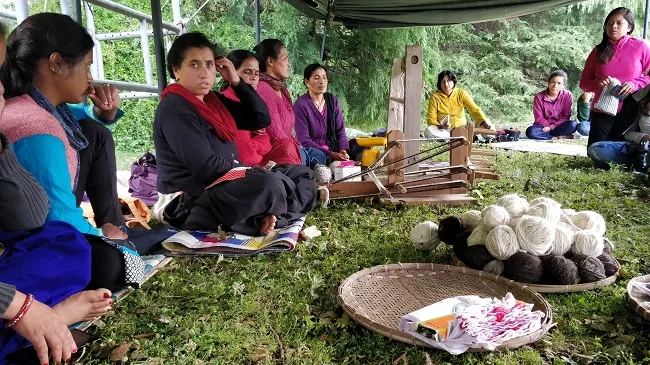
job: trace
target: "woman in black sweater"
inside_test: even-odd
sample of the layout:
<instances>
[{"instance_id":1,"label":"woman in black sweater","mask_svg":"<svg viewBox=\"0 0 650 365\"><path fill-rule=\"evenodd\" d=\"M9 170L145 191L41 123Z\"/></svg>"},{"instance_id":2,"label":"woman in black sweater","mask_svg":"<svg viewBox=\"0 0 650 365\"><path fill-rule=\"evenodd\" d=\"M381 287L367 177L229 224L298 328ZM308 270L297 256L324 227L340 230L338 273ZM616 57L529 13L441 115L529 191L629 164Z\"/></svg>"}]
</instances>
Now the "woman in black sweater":
<instances>
[{"instance_id":1,"label":"woman in black sweater","mask_svg":"<svg viewBox=\"0 0 650 365\"><path fill-rule=\"evenodd\" d=\"M168 69L176 82L165 89L154 120L154 138L158 167L158 191L163 195L153 212L163 222L182 229L216 230L221 226L225 229L248 235L266 234L309 212L314 207L316 192L313 172L308 168L296 165L280 165L271 170L246 167L240 163L234 140L237 129L258 130L270 125L270 117L265 104L252 87L241 81L232 63L224 57L215 57L214 45L201 33L188 33L176 38L168 54ZM241 102L235 102L212 90L218 72L231 85Z\"/></svg>"}]
</instances>

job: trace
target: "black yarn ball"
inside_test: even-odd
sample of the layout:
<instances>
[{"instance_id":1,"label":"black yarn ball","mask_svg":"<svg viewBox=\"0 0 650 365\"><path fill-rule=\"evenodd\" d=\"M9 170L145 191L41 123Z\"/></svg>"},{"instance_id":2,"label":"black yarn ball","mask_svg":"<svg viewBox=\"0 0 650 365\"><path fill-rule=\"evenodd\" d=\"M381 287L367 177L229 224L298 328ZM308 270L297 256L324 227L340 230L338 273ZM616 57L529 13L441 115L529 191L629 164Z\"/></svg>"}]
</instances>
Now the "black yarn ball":
<instances>
[{"instance_id":1,"label":"black yarn ball","mask_svg":"<svg viewBox=\"0 0 650 365\"><path fill-rule=\"evenodd\" d=\"M554 255L542 259L544 266L544 274L547 279L546 281L551 284L570 285L576 284L580 282L580 277L577 265L569 259L563 256L558 255Z\"/></svg>"},{"instance_id":2,"label":"black yarn ball","mask_svg":"<svg viewBox=\"0 0 650 365\"><path fill-rule=\"evenodd\" d=\"M541 259L534 255L524 252L518 252L505 261L505 267L504 276L517 282L534 284L539 283L542 281L544 273L544 266Z\"/></svg>"},{"instance_id":3,"label":"black yarn ball","mask_svg":"<svg viewBox=\"0 0 650 365\"><path fill-rule=\"evenodd\" d=\"M482 270L485 265L495 258L490 254L485 245L474 245L466 248L464 253L463 260L464 263L471 268L477 270Z\"/></svg>"},{"instance_id":4,"label":"black yarn ball","mask_svg":"<svg viewBox=\"0 0 650 365\"><path fill-rule=\"evenodd\" d=\"M464 259L464 253L468 246L467 243L467 239L462 239L462 234L458 235L453 246L453 251L457 258L459 260L463 261Z\"/></svg>"},{"instance_id":5,"label":"black yarn ball","mask_svg":"<svg viewBox=\"0 0 650 365\"><path fill-rule=\"evenodd\" d=\"M604 266L606 278L616 274L620 268L620 266L616 260L610 255L605 253L601 254L603 255L598 256L598 258Z\"/></svg>"},{"instance_id":6,"label":"black yarn ball","mask_svg":"<svg viewBox=\"0 0 650 365\"><path fill-rule=\"evenodd\" d=\"M441 241L449 245L454 245L456 236L464 231L464 227L461 220L457 217L453 216L449 216L440 221L438 227L438 236Z\"/></svg>"},{"instance_id":7,"label":"black yarn ball","mask_svg":"<svg viewBox=\"0 0 650 365\"><path fill-rule=\"evenodd\" d=\"M605 279L606 277L605 269L603 263L599 259L595 257L578 256L574 258L574 259L578 268L582 283L589 283L594 282Z\"/></svg>"},{"instance_id":8,"label":"black yarn ball","mask_svg":"<svg viewBox=\"0 0 650 365\"><path fill-rule=\"evenodd\" d=\"M611 256L611 250L609 246L609 244L605 244L603 248L603 254L606 254Z\"/></svg>"}]
</instances>

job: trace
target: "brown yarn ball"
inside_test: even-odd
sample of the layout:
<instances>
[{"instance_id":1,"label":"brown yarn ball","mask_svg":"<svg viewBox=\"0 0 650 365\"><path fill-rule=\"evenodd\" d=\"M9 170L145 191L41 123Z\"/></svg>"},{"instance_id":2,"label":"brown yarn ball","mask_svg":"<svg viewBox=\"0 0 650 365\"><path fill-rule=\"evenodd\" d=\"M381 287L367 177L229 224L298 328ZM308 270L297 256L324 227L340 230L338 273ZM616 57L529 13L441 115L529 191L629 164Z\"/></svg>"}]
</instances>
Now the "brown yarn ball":
<instances>
[{"instance_id":1,"label":"brown yarn ball","mask_svg":"<svg viewBox=\"0 0 650 365\"><path fill-rule=\"evenodd\" d=\"M580 282L580 277L577 265L569 259L559 255L553 255L543 259L544 269L544 273L548 283L552 284L567 285L572 285Z\"/></svg>"},{"instance_id":2,"label":"brown yarn ball","mask_svg":"<svg viewBox=\"0 0 650 365\"><path fill-rule=\"evenodd\" d=\"M589 283L594 282L605 279L606 277L605 269L603 264L597 257L591 257L579 256L574 258L579 271L580 276L583 283Z\"/></svg>"},{"instance_id":3,"label":"brown yarn ball","mask_svg":"<svg viewBox=\"0 0 650 365\"><path fill-rule=\"evenodd\" d=\"M449 216L440 221L438 227L438 236L441 241L449 245L454 245L456 236L463 232L465 230L462 221L457 217L453 216Z\"/></svg>"},{"instance_id":4,"label":"brown yarn ball","mask_svg":"<svg viewBox=\"0 0 650 365\"><path fill-rule=\"evenodd\" d=\"M505 265L504 276L517 282L534 284L539 283L542 281L544 273L544 266L541 259L534 255L524 252L518 252L505 261Z\"/></svg>"},{"instance_id":5,"label":"brown yarn ball","mask_svg":"<svg viewBox=\"0 0 650 365\"><path fill-rule=\"evenodd\" d=\"M604 246L603 250L603 254L606 254L611 256L611 250L608 244L606 243Z\"/></svg>"},{"instance_id":6,"label":"brown yarn ball","mask_svg":"<svg viewBox=\"0 0 650 365\"><path fill-rule=\"evenodd\" d=\"M500 260L496 259L491 261L483 267L482 271L483 271L499 276L503 274L505 267L504 263Z\"/></svg>"},{"instance_id":7,"label":"brown yarn ball","mask_svg":"<svg viewBox=\"0 0 650 365\"><path fill-rule=\"evenodd\" d=\"M464 257L463 262L468 266L473 269L478 270L482 270L485 265L495 258L490 254L485 245L475 245L467 247L464 253Z\"/></svg>"},{"instance_id":8,"label":"brown yarn ball","mask_svg":"<svg viewBox=\"0 0 650 365\"><path fill-rule=\"evenodd\" d=\"M609 277L616 274L620 268L620 266L618 263L611 255L603 253L602 255L598 256L598 258L602 263L604 267L606 277Z\"/></svg>"}]
</instances>

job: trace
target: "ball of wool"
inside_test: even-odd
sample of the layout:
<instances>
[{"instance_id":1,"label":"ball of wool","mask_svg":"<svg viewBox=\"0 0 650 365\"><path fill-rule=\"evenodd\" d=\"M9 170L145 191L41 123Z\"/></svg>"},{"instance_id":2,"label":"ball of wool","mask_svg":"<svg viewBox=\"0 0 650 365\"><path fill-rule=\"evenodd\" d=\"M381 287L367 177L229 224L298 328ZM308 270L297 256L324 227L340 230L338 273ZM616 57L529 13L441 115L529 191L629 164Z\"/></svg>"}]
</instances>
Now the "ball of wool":
<instances>
[{"instance_id":1,"label":"ball of wool","mask_svg":"<svg viewBox=\"0 0 650 365\"><path fill-rule=\"evenodd\" d=\"M541 282L544 274L544 267L540 258L534 255L524 252L518 252L509 258L505 263L504 276L517 282L535 284Z\"/></svg>"},{"instance_id":2,"label":"ball of wool","mask_svg":"<svg viewBox=\"0 0 650 365\"><path fill-rule=\"evenodd\" d=\"M470 210L461 214L460 218L466 230L471 231L473 231L478 225L480 221L481 217L481 212L477 210Z\"/></svg>"},{"instance_id":3,"label":"ball of wool","mask_svg":"<svg viewBox=\"0 0 650 365\"><path fill-rule=\"evenodd\" d=\"M464 259L464 253L468 246L467 244L467 240L457 239L453 246L453 251L457 258L459 260L463 261Z\"/></svg>"},{"instance_id":4,"label":"ball of wool","mask_svg":"<svg viewBox=\"0 0 650 365\"><path fill-rule=\"evenodd\" d=\"M565 223L561 222L557 224L555 232L555 237L553 243L551 254L554 255L564 255L571 250L572 245L573 241L574 233L573 229Z\"/></svg>"},{"instance_id":5,"label":"ball of wool","mask_svg":"<svg viewBox=\"0 0 650 365\"><path fill-rule=\"evenodd\" d=\"M547 203L555 206L559 208L560 206L561 208L561 204L554 200L550 198L546 197L539 197L530 201L529 203L531 207L540 203Z\"/></svg>"},{"instance_id":6,"label":"ball of wool","mask_svg":"<svg viewBox=\"0 0 650 365\"><path fill-rule=\"evenodd\" d=\"M571 219L573 224L579 228L585 230L592 231L601 236L603 236L606 230L606 224L604 219L601 215L596 212L592 211L582 211L575 214Z\"/></svg>"},{"instance_id":7,"label":"ball of wool","mask_svg":"<svg viewBox=\"0 0 650 365\"><path fill-rule=\"evenodd\" d=\"M567 209L562 209L562 211L561 222L565 222L566 223L571 222L571 218L577 213L574 209L570 209L566 208Z\"/></svg>"},{"instance_id":8,"label":"ball of wool","mask_svg":"<svg viewBox=\"0 0 650 365\"><path fill-rule=\"evenodd\" d=\"M483 245L485 242L486 231L481 223L479 223L479 225L472 231L467 240L467 242L468 246L481 245Z\"/></svg>"},{"instance_id":9,"label":"ball of wool","mask_svg":"<svg viewBox=\"0 0 650 365\"><path fill-rule=\"evenodd\" d=\"M430 221L427 221L420 223L413 228L411 232L410 237L413 246L419 249L434 249L438 247L440 243L438 236L438 226L434 223Z\"/></svg>"},{"instance_id":10,"label":"ball of wool","mask_svg":"<svg viewBox=\"0 0 650 365\"><path fill-rule=\"evenodd\" d=\"M560 222L560 218L562 213L561 209L557 206L547 202L541 202L530 207L528 211L528 215L540 217L545 219L555 225Z\"/></svg>"},{"instance_id":11,"label":"ball of wool","mask_svg":"<svg viewBox=\"0 0 650 365\"><path fill-rule=\"evenodd\" d=\"M606 277L609 277L616 274L619 270L620 266L616 260L611 256L609 254L603 253L602 255L598 256L598 258L603 264L605 272Z\"/></svg>"},{"instance_id":12,"label":"ball of wool","mask_svg":"<svg viewBox=\"0 0 650 365\"><path fill-rule=\"evenodd\" d=\"M495 259L490 254L487 249L484 245L476 245L474 246L470 246L465 250L463 258L463 262L468 266L473 269L482 270L485 265Z\"/></svg>"},{"instance_id":13,"label":"ball of wool","mask_svg":"<svg viewBox=\"0 0 650 365\"><path fill-rule=\"evenodd\" d=\"M503 196L497 200L496 205L504 207L509 214L511 218L518 218L527 213L529 206L528 201L524 198L516 194L508 194Z\"/></svg>"},{"instance_id":14,"label":"ball of wool","mask_svg":"<svg viewBox=\"0 0 650 365\"><path fill-rule=\"evenodd\" d=\"M438 236L441 241L449 245L453 245L456 236L464 231L463 225L461 221L458 217L450 216L445 218L439 222L438 232Z\"/></svg>"},{"instance_id":15,"label":"ball of wool","mask_svg":"<svg viewBox=\"0 0 650 365\"><path fill-rule=\"evenodd\" d=\"M328 167L324 165L317 165L313 168L314 172L315 178L317 182L329 182L332 178L332 172L329 167Z\"/></svg>"},{"instance_id":16,"label":"ball of wool","mask_svg":"<svg viewBox=\"0 0 650 365\"><path fill-rule=\"evenodd\" d=\"M581 256L586 256L595 257L599 256L603 253L604 245L604 241L602 236L598 235L592 231L579 231L574 234L573 242L571 250L574 255Z\"/></svg>"},{"instance_id":17,"label":"ball of wool","mask_svg":"<svg viewBox=\"0 0 650 365\"><path fill-rule=\"evenodd\" d=\"M587 283L595 282L606 278L605 269L603 263L596 257L592 257L578 256L574 259L578 268L580 276L582 282Z\"/></svg>"},{"instance_id":18,"label":"ball of wool","mask_svg":"<svg viewBox=\"0 0 650 365\"><path fill-rule=\"evenodd\" d=\"M552 284L567 285L572 285L580 282L580 277L577 265L569 259L560 255L552 255L543 260L545 276L548 278L548 283Z\"/></svg>"},{"instance_id":19,"label":"ball of wool","mask_svg":"<svg viewBox=\"0 0 650 365\"><path fill-rule=\"evenodd\" d=\"M555 236L555 225L548 221L542 218L533 216L525 216L520 219L515 228L516 233L520 248L526 252L538 256L542 256L551 252Z\"/></svg>"},{"instance_id":20,"label":"ball of wool","mask_svg":"<svg viewBox=\"0 0 650 365\"><path fill-rule=\"evenodd\" d=\"M511 219L507 226L511 227L514 230L521 218L514 218L516 219Z\"/></svg>"},{"instance_id":21,"label":"ball of wool","mask_svg":"<svg viewBox=\"0 0 650 365\"><path fill-rule=\"evenodd\" d=\"M508 224L510 220L510 216L507 210L503 207L496 205L490 205L482 210L481 215L484 228L488 231L499 225L504 225Z\"/></svg>"},{"instance_id":22,"label":"ball of wool","mask_svg":"<svg viewBox=\"0 0 650 365\"><path fill-rule=\"evenodd\" d=\"M515 231L507 225L499 225L487 233L485 240L485 245L491 255L499 260L505 260L507 259L519 251L519 245Z\"/></svg>"},{"instance_id":23,"label":"ball of wool","mask_svg":"<svg viewBox=\"0 0 650 365\"><path fill-rule=\"evenodd\" d=\"M504 270L504 266L505 267L503 262L499 260L492 260L483 267L483 271L490 273L491 273L498 276L503 274Z\"/></svg>"}]
</instances>

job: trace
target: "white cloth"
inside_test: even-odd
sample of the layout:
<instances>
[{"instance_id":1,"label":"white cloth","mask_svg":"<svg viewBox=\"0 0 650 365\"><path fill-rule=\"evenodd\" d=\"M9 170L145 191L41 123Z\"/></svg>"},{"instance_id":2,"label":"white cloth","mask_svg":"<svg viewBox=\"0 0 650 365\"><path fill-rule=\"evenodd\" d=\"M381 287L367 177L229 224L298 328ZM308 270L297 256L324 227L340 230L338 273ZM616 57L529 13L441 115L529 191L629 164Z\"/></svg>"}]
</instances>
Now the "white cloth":
<instances>
[{"instance_id":1,"label":"white cloth","mask_svg":"<svg viewBox=\"0 0 650 365\"><path fill-rule=\"evenodd\" d=\"M612 94L612 89L617 86L621 85L620 81L614 78L613 77L610 84L604 88L598 100L594 106L595 108L600 110L607 114L614 116L617 114L618 110L619 103L619 99Z\"/></svg>"},{"instance_id":2,"label":"white cloth","mask_svg":"<svg viewBox=\"0 0 650 365\"><path fill-rule=\"evenodd\" d=\"M167 205L173 201L177 197L183 193L179 191L171 194L166 194L158 193L159 197L158 201L156 203L152 208L152 214L153 218L169 227L169 223L164 220L163 213Z\"/></svg>"},{"instance_id":3,"label":"white cloth","mask_svg":"<svg viewBox=\"0 0 650 365\"><path fill-rule=\"evenodd\" d=\"M425 138L434 139L446 139L450 138L450 134L449 130L439 128L438 126L430 125L432 126L428 126L424 131L423 134Z\"/></svg>"}]
</instances>

